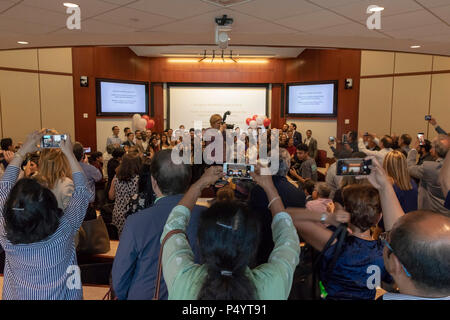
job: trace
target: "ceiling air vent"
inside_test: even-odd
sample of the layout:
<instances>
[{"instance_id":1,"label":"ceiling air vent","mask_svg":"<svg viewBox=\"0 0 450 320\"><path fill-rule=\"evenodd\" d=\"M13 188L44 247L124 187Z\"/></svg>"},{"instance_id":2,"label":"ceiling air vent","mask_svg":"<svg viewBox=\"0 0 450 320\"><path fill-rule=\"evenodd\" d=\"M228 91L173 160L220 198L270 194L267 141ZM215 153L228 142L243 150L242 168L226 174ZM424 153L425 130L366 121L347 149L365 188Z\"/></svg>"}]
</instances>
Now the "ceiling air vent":
<instances>
[{"instance_id":1,"label":"ceiling air vent","mask_svg":"<svg viewBox=\"0 0 450 320\"><path fill-rule=\"evenodd\" d=\"M254 0L201 0L204 2L216 5L221 7L225 7L227 8L240 4L252 1Z\"/></svg>"}]
</instances>

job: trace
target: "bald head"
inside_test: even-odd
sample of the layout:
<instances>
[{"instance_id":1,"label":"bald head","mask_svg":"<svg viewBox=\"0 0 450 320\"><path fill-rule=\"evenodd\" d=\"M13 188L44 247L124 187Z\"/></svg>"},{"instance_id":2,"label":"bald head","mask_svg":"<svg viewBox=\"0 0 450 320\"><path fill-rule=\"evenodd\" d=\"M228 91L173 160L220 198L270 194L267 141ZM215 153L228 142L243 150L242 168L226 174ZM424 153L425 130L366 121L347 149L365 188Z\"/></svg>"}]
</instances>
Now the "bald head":
<instances>
[{"instance_id":1,"label":"bald head","mask_svg":"<svg viewBox=\"0 0 450 320\"><path fill-rule=\"evenodd\" d=\"M417 211L409 213L401 218L394 226L391 232L391 245L399 261L404 265L411 275L411 279L416 287L424 292L437 294L450 295L450 258L450 217L443 214L426 211Z\"/></svg>"}]
</instances>

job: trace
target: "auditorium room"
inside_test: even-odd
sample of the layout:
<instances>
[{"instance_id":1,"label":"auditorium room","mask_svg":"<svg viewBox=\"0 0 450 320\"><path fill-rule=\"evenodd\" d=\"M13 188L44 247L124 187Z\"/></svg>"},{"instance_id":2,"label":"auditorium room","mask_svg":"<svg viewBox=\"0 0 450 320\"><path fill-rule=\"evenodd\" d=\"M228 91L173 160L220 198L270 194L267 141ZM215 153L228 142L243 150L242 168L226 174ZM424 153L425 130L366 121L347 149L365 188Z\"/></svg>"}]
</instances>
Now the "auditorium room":
<instances>
[{"instance_id":1,"label":"auditorium room","mask_svg":"<svg viewBox=\"0 0 450 320\"><path fill-rule=\"evenodd\" d=\"M450 300L450 0L66 0L0 0L0 293L3 300L191 300L191 304L177 304L177 308L159 307L173 316L273 316L294 301L371 300ZM192 300L263 300L246 308L198 302ZM268 300L286 300L273 306Z\"/></svg>"}]
</instances>

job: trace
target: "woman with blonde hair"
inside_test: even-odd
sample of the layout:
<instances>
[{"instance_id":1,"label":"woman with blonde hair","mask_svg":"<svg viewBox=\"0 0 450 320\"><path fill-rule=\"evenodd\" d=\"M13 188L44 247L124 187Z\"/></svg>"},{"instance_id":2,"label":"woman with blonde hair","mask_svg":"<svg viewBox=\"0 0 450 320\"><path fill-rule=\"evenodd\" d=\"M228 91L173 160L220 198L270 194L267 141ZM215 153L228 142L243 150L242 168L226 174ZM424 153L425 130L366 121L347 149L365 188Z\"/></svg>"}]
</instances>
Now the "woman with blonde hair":
<instances>
[{"instance_id":1,"label":"woman with blonde hair","mask_svg":"<svg viewBox=\"0 0 450 320\"><path fill-rule=\"evenodd\" d=\"M416 182L411 177L408 171L406 158L402 152L394 150L388 153L385 158L383 165L384 169L392 181L394 190L404 212L406 213L417 210L418 206L418 188Z\"/></svg>"},{"instance_id":2,"label":"woman with blonde hair","mask_svg":"<svg viewBox=\"0 0 450 320\"><path fill-rule=\"evenodd\" d=\"M67 207L74 191L74 184L72 180L72 171L70 168L69 161L60 149L44 149L40 152L39 167L39 172L34 178L44 186L50 189L55 196L60 209L65 210Z\"/></svg>"}]
</instances>

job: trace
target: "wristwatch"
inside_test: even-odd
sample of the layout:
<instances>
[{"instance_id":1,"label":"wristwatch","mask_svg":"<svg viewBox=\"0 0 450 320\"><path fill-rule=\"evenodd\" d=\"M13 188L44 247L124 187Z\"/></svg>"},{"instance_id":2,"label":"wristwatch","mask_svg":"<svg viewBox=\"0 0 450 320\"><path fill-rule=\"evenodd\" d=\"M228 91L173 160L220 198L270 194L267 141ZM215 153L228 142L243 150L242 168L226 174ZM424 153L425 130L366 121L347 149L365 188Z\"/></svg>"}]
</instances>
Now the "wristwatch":
<instances>
[{"instance_id":1,"label":"wristwatch","mask_svg":"<svg viewBox=\"0 0 450 320\"><path fill-rule=\"evenodd\" d=\"M325 224L325 222L328 216L328 214L329 213L326 212L322 213L320 220L321 223L324 224Z\"/></svg>"}]
</instances>

